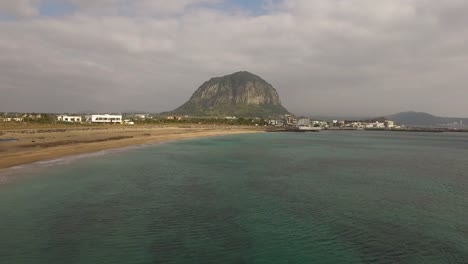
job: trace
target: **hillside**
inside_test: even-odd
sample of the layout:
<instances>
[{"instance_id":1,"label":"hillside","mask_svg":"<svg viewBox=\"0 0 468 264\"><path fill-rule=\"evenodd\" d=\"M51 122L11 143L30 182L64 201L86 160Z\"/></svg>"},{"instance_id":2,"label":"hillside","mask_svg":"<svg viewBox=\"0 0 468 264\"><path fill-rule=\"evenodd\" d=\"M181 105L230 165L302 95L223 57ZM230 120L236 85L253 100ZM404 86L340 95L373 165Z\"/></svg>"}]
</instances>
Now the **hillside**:
<instances>
[{"instance_id":1,"label":"hillside","mask_svg":"<svg viewBox=\"0 0 468 264\"><path fill-rule=\"evenodd\" d=\"M392 120L399 124L410 126L436 127L438 126L442 127L447 126L456 122L460 125L460 120L464 126L468 125L468 118L446 117L441 117L432 115L427 113L410 111L408 112L404 112L392 115L386 116L387 119Z\"/></svg>"}]
</instances>

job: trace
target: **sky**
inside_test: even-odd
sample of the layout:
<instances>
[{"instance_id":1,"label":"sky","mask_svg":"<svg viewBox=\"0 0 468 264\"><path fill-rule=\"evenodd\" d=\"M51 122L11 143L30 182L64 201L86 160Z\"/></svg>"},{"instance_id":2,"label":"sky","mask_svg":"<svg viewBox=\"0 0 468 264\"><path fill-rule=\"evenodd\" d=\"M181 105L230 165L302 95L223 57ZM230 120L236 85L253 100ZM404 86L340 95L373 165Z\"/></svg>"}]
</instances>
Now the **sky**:
<instances>
[{"instance_id":1,"label":"sky","mask_svg":"<svg viewBox=\"0 0 468 264\"><path fill-rule=\"evenodd\" d=\"M123 112L132 111L161 112L171 110L184 103L203 82L211 78L245 70L260 76L276 88L285 107L293 113L304 115L381 116L409 110L422 111L438 115L468 117L468 1L462 0L174 0L0 0L0 112Z\"/></svg>"}]
</instances>

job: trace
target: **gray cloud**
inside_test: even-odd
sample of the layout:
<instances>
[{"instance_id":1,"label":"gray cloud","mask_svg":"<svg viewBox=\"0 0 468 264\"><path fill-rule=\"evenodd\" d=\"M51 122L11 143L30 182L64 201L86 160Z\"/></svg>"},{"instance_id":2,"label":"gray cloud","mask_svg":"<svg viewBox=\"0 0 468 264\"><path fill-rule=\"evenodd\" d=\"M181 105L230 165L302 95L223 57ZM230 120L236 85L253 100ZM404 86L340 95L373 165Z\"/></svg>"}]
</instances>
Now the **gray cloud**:
<instances>
[{"instance_id":1,"label":"gray cloud","mask_svg":"<svg viewBox=\"0 0 468 264\"><path fill-rule=\"evenodd\" d=\"M16 0L12 1L4 0L5 1L0 1L0 16L6 16L11 17L9 16L18 17L29 17L37 15L38 11L37 9L38 1L39 0Z\"/></svg>"},{"instance_id":2,"label":"gray cloud","mask_svg":"<svg viewBox=\"0 0 468 264\"><path fill-rule=\"evenodd\" d=\"M135 1L126 12L113 12L121 9L123 1L109 0L96 1L72 0L80 8L68 16L46 17L26 15L17 8L9 8L9 14L23 17L23 19L0 21L0 111L115 111L138 110L159 112L172 109L183 103L200 84L208 78L246 69L263 77L277 88L285 106L293 112L323 115L381 115L406 110L420 110L442 115L468 116L467 94L468 37L466 33L468 6L467 1L380 0L325 1L311 0L292 0L268 5L267 15L254 16L247 12L212 9L203 4L210 2L199 0L160 1ZM37 10L37 3L25 1L32 10Z\"/></svg>"}]
</instances>

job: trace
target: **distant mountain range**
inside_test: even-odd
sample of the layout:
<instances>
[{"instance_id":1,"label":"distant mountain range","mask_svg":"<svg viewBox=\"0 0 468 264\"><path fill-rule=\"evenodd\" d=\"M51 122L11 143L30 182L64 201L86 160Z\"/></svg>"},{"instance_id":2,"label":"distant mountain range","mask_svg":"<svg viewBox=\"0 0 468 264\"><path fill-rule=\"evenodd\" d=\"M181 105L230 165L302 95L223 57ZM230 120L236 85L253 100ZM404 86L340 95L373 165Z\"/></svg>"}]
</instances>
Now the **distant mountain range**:
<instances>
[{"instance_id":1,"label":"distant mountain range","mask_svg":"<svg viewBox=\"0 0 468 264\"><path fill-rule=\"evenodd\" d=\"M410 126L433 127L438 127L457 126L455 125L462 126L468 126L468 118L446 117L441 117L432 115L427 113L410 111L408 112L402 112L397 114L386 116L384 117L395 122L402 125Z\"/></svg>"}]
</instances>

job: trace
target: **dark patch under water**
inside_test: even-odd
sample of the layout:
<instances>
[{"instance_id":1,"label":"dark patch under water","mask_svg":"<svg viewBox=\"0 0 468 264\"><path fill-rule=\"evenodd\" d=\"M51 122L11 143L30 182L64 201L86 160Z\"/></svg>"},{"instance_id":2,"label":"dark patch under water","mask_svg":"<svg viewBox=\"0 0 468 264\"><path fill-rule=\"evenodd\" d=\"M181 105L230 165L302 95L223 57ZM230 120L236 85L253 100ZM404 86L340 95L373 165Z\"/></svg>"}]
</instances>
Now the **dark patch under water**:
<instances>
[{"instance_id":1,"label":"dark patch under water","mask_svg":"<svg viewBox=\"0 0 468 264\"><path fill-rule=\"evenodd\" d=\"M468 136L460 134L423 134L372 132L323 132L311 134L265 134L230 136L180 142L138 149L51 167L34 174L18 175L16 179L0 186L0 263L468 263Z\"/></svg>"}]
</instances>

